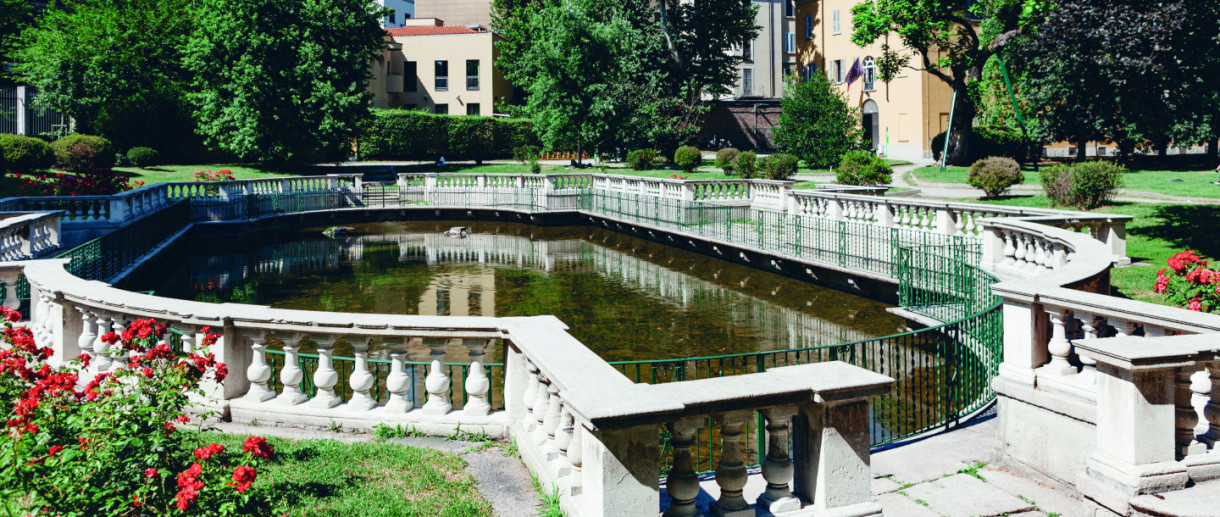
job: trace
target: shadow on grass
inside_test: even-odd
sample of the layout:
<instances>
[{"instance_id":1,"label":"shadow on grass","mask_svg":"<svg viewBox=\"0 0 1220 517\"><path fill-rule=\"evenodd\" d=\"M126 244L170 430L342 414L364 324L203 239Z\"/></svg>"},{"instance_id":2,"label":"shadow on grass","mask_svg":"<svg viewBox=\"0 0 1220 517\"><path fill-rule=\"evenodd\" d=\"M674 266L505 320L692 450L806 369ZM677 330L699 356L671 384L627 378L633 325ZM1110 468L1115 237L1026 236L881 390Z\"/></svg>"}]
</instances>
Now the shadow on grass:
<instances>
[{"instance_id":1,"label":"shadow on grass","mask_svg":"<svg viewBox=\"0 0 1220 517\"><path fill-rule=\"evenodd\" d=\"M1153 216L1160 219L1160 224L1128 229L1129 234L1168 241L1178 248L1195 250L1202 255L1214 257L1220 256L1220 237L1217 233L1217 228L1220 228L1220 206L1200 205L1164 205L1156 208Z\"/></svg>"}]
</instances>

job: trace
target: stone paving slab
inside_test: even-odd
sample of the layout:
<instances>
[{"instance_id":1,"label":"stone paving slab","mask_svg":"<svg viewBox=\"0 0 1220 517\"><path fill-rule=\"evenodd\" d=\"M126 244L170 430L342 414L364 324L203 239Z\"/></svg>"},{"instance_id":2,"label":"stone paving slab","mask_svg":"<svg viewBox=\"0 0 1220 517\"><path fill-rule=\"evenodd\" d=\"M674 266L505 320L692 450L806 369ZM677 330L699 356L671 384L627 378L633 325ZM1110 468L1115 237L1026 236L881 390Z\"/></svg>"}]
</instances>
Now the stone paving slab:
<instances>
[{"instance_id":1,"label":"stone paving slab","mask_svg":"<svg viewBox=\"0 0 1220 517\"><path fill-rule=\"evenodd\" d=\"M916 502L912 499L899 493L889 493L878 496L876 499L883 509L884 515L888 516L903 517L941 517L939 514L924 506Z\"/></svg>"},{"instance_id":2,"label":"stone paving slab","mask_svg":"<svg viewBox=\"0 0 1220 517\"><path fill-rule=\"evenodd\" d=\"M969 474L957 474L926 483L923 483L904 489L905 495L919 504L921 500L935 513L949 517L1000 516L1035 510L1035 506L1016 497L999 488Z\"/></svg>"},{"instance_id":3,"label":"stone paving slab","mask_svg":"<svg viewBox=\"0 0 1220 517\"><path fill-rule=\"evenodd\" d=\"M1001 466L990 466L978 472L988 484L1014 495L1035 505L1041 512L1058 514L1064 517L1084 517L1089 515L1087 509L1078 494L1064 487L1057 487L1050 484L1026 477Z\"/></svg>"},{"instance_id":4,"label":"stone paving slab","mask_svg":"<svg viewBox=\"0 0 1220 517\"><path fill-rule=\"evenodd\" d=\"M903 485L887 477L874 477L871 486L871 490L873 494L883 494L896 491L902 488Z\"/></svg>"},{"instance_id":5,"label":"stone paving slab","mask_svg":"<svg viewBox=\"0 0 1220 517\"><path fill-rule=\"evenodd\" d=\"M899 484L916 483L936 479L969 467L980 462L992 464L998 451L999 443L997 438L998 424L997 419L993 418L923 440L873 454L871 458L873 477L888 477Z\"/></svg>"},{"instance_id":6,"label":"stone paving slab","mask_svg":"<svg viewBox=\"0 0 1220 517\"><path fill-rule=\"evenodd\" d=\"M1149 515L1170 515L1184 517L1213 517L1220 514L1220 481L1208 481L1182 490L1162 494L1137 496L1130 501L1133 508Z\"/></svg>"},{"instance_id":7,"label":"stone paving slab","mask_svg":"<svg viewBox=\"0 0 1220 517\"><path fill-rule=\"evenodd\" d=\"M521 461L506 455L499 449L484 449L461 455L467 463L467 471L474 477L478 491L492 504L494 513L497 517L531 517L538 514L537 508L540 503L532 486L530 473Z\"/></svg>"}]
</instances>

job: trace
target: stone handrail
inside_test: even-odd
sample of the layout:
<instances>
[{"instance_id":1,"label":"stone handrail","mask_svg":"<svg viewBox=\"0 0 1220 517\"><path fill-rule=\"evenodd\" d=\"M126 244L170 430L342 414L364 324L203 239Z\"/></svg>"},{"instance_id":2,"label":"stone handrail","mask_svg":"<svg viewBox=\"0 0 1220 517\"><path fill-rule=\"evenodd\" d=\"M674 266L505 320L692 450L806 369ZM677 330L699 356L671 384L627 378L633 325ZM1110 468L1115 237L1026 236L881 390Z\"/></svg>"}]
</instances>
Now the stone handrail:
<instances>
[{"instance_id":1,"label":"stone handrail","mask_svg":"<svg viewBox=\"0 0 1220 517\"><path fill-rule=\"evenodd\" d=\"M776 368L758 374L657 385L634 384L565 331L566 327L552 316L509 318L344 314L174 300L130 292L68 274L61 259L9 263L0 267L9 276L21 271L30 282L33 304L30 325L38 341L50 344L59 359L91 355L91 372L104 372L127 361L99 337L138 318L154 318L181 332L184 351L194 351L204 325L223 335L212 351L232 372L221 384L208 386L209 400L228 410L234 419L321 426L337 422L347 427L369 429L375 424L404 425L435 434L464 430L516 438L526 464L561 491L562 503L570 515L653 515L660 509L658 424L674 431L674 460L667 485L675 512L692 511L699 484L691 463L693 433L711 416L723 439L717 478L723 493L716 507L726 511L746 510L750 504L742 496L746 473L740 447L741 426L758 411L767 418L768 458L762 467L770 488L756 504L777 511L807 506L819 511L848 511L855 515L880 515L880 508L871 499L868 448L870 432L868 398L888 391L893 379L839 362ZM504 410L494 410L487 400L490 382L482 363L488 346L498 339L505 343ZM433 353L425 380L426 402L415 409L413 393L420 383L403 368L406 346L417 339ZM469 349L470 373L454 396L443 365L446 345L459 342ZM369 347L375 339L389 349L392 366L384 385L389 398L380 404L381 380L369 371ZM311 375L316 393L306 393L297 359L302 341L312 343L318 350L318 367ZM341 380L332 358L335 341L351 343L356 361L349 377ZM281 391L271 382L266 347L275 338L283 341L284 366L280 370ZM795 462L789 459L789 426L796 424ZM353 395L345 401L335 392L345 382ZM468 397L457 411L458 392Z\"/></svg>"},{"instance_id":2,"label":"stone handrail","mask_svg":"<svg viewBox=\"0 0 1220 517\"><path fill-rule=\"evenodd\" d=\"M61 212L17 213L0 213L0 260L13 261L37 258L60 247L60 226Z\"/></svg>"}]
</instances>

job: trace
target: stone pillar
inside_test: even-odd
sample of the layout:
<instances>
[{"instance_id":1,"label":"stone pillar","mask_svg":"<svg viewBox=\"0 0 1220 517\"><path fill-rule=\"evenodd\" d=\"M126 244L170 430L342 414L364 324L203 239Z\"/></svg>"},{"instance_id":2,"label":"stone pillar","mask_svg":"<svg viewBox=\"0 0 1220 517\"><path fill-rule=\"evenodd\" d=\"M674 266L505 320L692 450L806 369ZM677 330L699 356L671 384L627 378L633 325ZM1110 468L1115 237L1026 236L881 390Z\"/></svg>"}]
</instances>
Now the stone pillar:
<instances>
[{"instance_id":1,"label":"stone pillar","mask_svg":"<svg viewBox=\"0 0 1220 517\"><path fill-rule=\"evenodd\" d=\"M212 398L222 401L238 397L245 394L249 388L249 382L246 376L237 373L247 369L251 361L251 354L245 345L245 341L236 328L231 325L225 325L220 334L220 338L211 350L215 355L217 361L225 363L229 371L235 374L226 376L221 386L212 387L204 383L204 388Z\"/></svg>"},{"instance_id":2,"label":"stone pillar","mask_svg":"<svg viewBox=\"0 0 1220 517\"><path fill-rule=\"evenodd\" d=\"M1048 358L1047 348L1037 342L1036 323L1035 319L1036 313L1033 306L1020 300L1005 300L1002 310L1004 321L1003 352L1003 362L998 369L1001 376L1024 383L1032 387L1035 383L1034 369L1046 363Z\"/></svg>"},{"instance_id":3,"label":"stone pillar","mask_svg":"<svg viewBox=\"0 0 1220 517\"><path fill-rule=\"evenodd\" d=\"M1201 438L1208 446L1214 448L1217 442L1220 441L1220 363L1211 363L1207 370L1209 374L1211 383L1210 397L1205 406L1204 413L1205 418L1208 424L1208 430Z\"/></svg>"},{"instance_id":4,"label":"stone pillar","mask_svg":"<svg viewBox=\"0 0 1220 517\"><path fill-rule=\"evenodd\" d=\"M1170 357L1160 364L1134 365L1126 358L1087 352L1098 361L1097 404L1097 448L1088 459L1085 471L1078 477L1077 486L1090 503L1122 515L1128 514L1128 500L1135 495L1162 492L1184 488L1188 479L1187 468L1175 459L1175 423L1176 419L1175 394L1175 372L1183 363Z\"/></svg>"},{"instance_id":5,"label":"stone pillar","mask_svg":"<svg viewBox=\"0 0 1220 517\"><path fill-rule=\"evenodd\" d=\"M593 517L611 517L645 515L656 515L660 508L658 466L660 449L655 424L629 428L591 431L586 430L580 439L583 443L581 475L582 496L579 501L581 508L576 514Z\"/></svg>"},{"instance_id":6,"label":"stone pillar","mask_svg":"<svg viewBox=\"0 0 1220 517\"><path fill-rule=\"evenodd\" d=\"M1112 222L1103 225L1100 231L1100 240L1104 242L1109 246L1110 250L1116 257L1127 258L1126 249L1126 233L1125 222ZM1125 261L1129 263L1129 258Z\"/></svg>"},{"instance_id":7,"label":"stone pillar","mask_svg":"<svg viewBox=\"0 0 1220 517\"><path fill-rule=\"evenodd\" d=\"M505 409L511 419L516 422L521 422L526 414L528 398L526 392L526 388L530 381L528 376L527 365L528 361L522 353L514 349L507 340L505 340L506 356L504 371L504 383L503 394Z\"/></svg>"},{"instance_id":8,"label":"stone pillar","mask_svg":"<svg viewBox=\"0 0 1220 517\"><path fill-rule=\"evenodd\" d=\"M0 279L4 284L4 300L2 306L14 310L18 310L21 304L17 294L17 285L21 275L21 270L18 268L9 268L0 273ZM28 314L23 316L27 319L33 319Z\"/></svg>"},{"instance_id":9,"label":"stone pillar","mask_svg":"<svg viewBox=\"0 0 1220 517\"><path fill-rule=\"evenodd\" d=\"M795 493L812 503L814 514L868 516L881 516L882 508L873 501L871 492L870 435L868 400L858 400L833 405L815 404L802 406L795 419L797 423L794 443L795 471Z\"/></svg>"},{"instance_id":10,"label":"stone pillar","mask_svg":"<svg viewBox=\"0 0 1220 517\"><path fill-rule=\"evenodd\" d=\"M959 230L955 227L955 223L952 211L946 207L936 208L934 218L935 216L935 232L951 235L956 234Z\"/></svg>"},{"instance_id":11,"label":"stone pillar","mask_svg":"<svg viewBox=\"0 0 1220 517\"><path fill-rule=\"evenodd\" d=\"M1051 326L1051 335L1046 349L1051 356L1050 363L1037 369L1038 374L1062 376L1076 374L1077 370L1068 360L1071 350L1071 345L1066 338L1063 313L1061 309L1052 308L1045 311L1049 317Z\"/></svg>"},{"instance_id":12,"label":"stone pillar","mask_svg":"<svg viewBox=\"0 0 1220 517\"><path fill-rule=\"evenodd\" d=\"M1174 373L1174 400L1175 422L1175 455L1178 460L1187 456L1206 453L1206 446L1195 439L1195 427L1198 422L1198 416L1192 404L1191 376L1196 371L1194 367L1176 369Z\"/></svg>"},{"instance_id":13,"label":"stone pillar","mask_svg":"<svg viewBox=\"0 0 1220 517\"><path fill-rule=\"evenodd\" d=\"M341 399L335 392L335 387L339 379L338 373L334 368L332 356L333 352L333 336L318 336L313 339L317 342L318 365L313 377L316 392L314 397L309 402L309 406L324 409L332 408L340 404Z\"/></svg>"}]
</instances>

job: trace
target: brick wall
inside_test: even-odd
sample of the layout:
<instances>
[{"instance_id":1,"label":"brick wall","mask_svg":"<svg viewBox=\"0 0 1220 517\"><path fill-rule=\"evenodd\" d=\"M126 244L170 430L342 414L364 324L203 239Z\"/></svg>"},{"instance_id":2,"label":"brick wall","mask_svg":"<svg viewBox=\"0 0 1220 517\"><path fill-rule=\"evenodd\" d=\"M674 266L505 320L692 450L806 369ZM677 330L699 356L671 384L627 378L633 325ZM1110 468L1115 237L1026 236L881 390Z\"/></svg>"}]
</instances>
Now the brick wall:
<instances>
[{"instance_id":1,"label":"brick wall","mask_svg":"<svg viewBox=\"0 0 1220 517\"><path fill-rule=\"evenodd\" d=\"M697 140L699 148L710 147L709 142L713 137L728 140L731 146L744 150L751 149L768 151L774 148L772 133L773 127L778 124L782 108L779 100L744 100L740 101L716 101L711 103L711 108L704 118L703 126Z\"/></svg>"}]
</instances>

